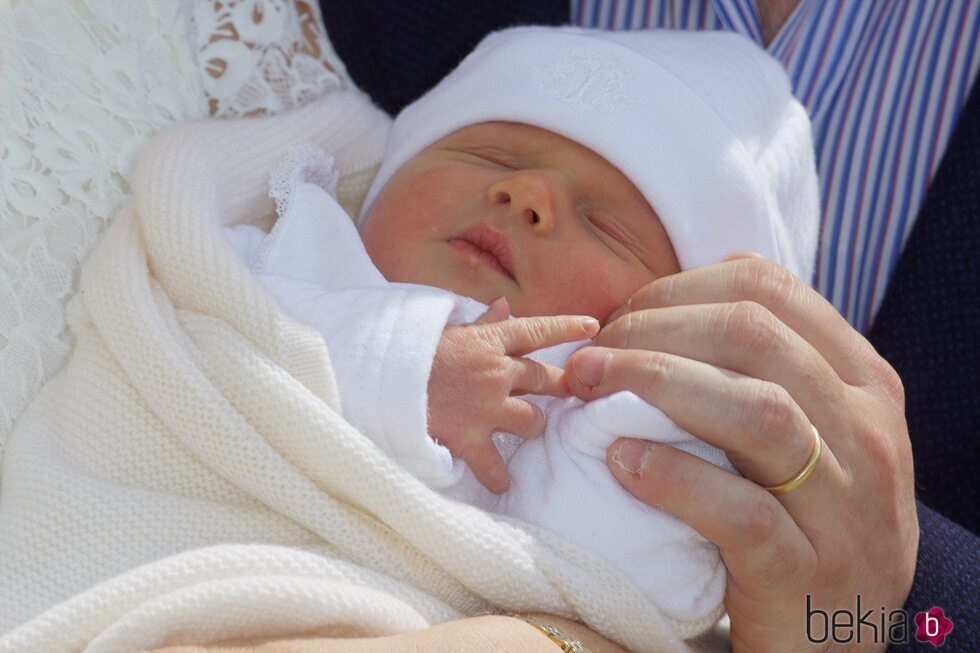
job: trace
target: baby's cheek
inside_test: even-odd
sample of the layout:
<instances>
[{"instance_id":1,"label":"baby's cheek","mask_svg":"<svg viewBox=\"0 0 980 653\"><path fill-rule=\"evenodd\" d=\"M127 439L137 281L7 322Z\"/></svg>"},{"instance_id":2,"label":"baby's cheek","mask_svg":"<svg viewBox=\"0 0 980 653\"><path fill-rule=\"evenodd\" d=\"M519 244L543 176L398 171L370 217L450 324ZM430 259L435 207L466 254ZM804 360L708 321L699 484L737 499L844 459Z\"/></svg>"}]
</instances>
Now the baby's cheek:
<instances>
[{"instance_id":1,"label":"baby's cheek","mask_svg":"<svg viewBox=\"0 0 980 653\"><path fill-rule=\"evenodd\" d=\"M374 228L374 225L366 225L362 233L362 241L367 252L374 265L384 274L384 269L388 264L389 258L393 252L393 246L385 236L385 230Z\"/></svg>"},{"instance_id":2,"label":"baby's cheek","mask_svg":"<svg viewBox=\"0 0 980 653\"><path fill-rule=\"evenodd\" d=\"M601 320L626 301L637 284L627 273L616 273L608 260L601 257L580 256L570 259L573 263L565 267L567 274L555 274L554 270L563 266L556 266L549 275L551 280L549 291L552 300L548 312L552 314L572 314L589 315Z\"/></svg>"},{"instance_id":3,"label":"baby's cheek","mask_svg":"<svg viewBox=\"0 0 980 653\"><path fill-rule=\"evenodd\" d=\"M411 269L410 260L411 248L405 246L406 240L400 230L366 229L362 235L363 243L370 259L374 265L387 281L411 281L405 278L406 270Z\"/></svg>"}]
</instances>

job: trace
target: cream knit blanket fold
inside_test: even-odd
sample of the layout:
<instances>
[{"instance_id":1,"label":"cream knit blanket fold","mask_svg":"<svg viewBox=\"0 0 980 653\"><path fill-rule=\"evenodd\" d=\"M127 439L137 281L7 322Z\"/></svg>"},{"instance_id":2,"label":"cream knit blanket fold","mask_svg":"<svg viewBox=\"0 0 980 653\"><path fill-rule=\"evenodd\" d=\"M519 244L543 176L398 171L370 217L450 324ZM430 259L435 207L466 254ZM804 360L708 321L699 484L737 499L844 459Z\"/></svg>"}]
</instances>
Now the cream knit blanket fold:
<instances>
[{"instance_id":1,"label":"cream knit blanket fold","mask_svg":"<svg viewBox=\"0 0 980 653\"><path fill-rule=\"evenodd\" d=\"M205 643L233 637L306 633L383 635L488 611L538 611L574 617L636 651L688 650L682 641L706 629L713 622L681 623L666 620L627 581L599 560L529 527L507 522L443 498L403 471L343 419L327 352L317 333L288 319L235 256L220 230L223 225L258 220L272 211L265 180L290 145L309 141L334 154L341 176L339 199L354 212L379 159L390 120L357 92L337 92L294 112L270 118L185 124L159 136L145 149L138 171L133 202L116 220L83 269L79 292L68 309L78 346L66 368L44 388L9 436L0 497L0 652L123 651L179 643Z\"/></svg>"}]
</instances>

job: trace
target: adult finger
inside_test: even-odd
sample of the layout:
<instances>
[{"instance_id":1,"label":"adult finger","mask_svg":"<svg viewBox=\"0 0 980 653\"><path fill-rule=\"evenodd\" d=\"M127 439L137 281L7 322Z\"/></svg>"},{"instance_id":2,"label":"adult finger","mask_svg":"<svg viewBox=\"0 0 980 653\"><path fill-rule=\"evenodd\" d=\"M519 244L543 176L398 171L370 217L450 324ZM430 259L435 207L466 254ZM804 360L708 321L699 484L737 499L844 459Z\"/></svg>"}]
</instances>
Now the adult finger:
<instances>
[{"instance_id":1,"label":"adult finger","mask_svg":"<svg viewBox=\"0 0 980 653\"><path fill-rule=\"evenodd\" d=\"M533 394L560 397L566 397L570 394L565 381L565 373L563 369L523 357L511 357L511 364L513 376L511 395Z\"/></svg>"},{"instance_id":2,"label":"adult finger","mask_svg":"<svg viewBox=\"0 0 980 653\"><path fill-rule=\"evenodd\" d=\"M813 449L813 438L809 420L790 395L778 385L698 361L661 352L584 347L568 360L568 385L575 395L586 401L628 390L660 409L681 428L728 452L732 462L741 473L758 484L768 486L780 484L804 466ZM821 459L821 465L828 465L828 473L837 463L829 450Z\"/></svg>"},{"instance_id":3,"label":"adult finger","mask_svg":"<svg viewBox=\"0 0 980 653\"><path fill-rule=\"evenodd\" d=\"M811 543L776 498L747 479L741 478L681 450L634 439L619 439L607 450L607 466L623 487L641 501L675 515L718 546L734 583L762 587L785 587L787 578L806 577L806 570L816 568L817 555Z\"/></svg>"},{"instance_id":4,"label":"adult finger","mask_svg":"<svg viewBox=\"0 0 980 653\"><path fill-rule=\"evenodd\" d=\"M842 404L842 395L847 389L835 371L814 347L760 304L739 301L732 303L674 306L630 313L609 324L595 339L597 344L639 350L658 351L696 360L770 382L785 389L792 398L822 431L831 434L844 431L838 417L825 408Z\"/></svg>"},{"instance_id":5,"label":"adult finger","mask_svg":"<svg viewBox=\"0 0 980 653\"><path fill-rule=\"evenodd\" d=\"M546 419L544 413L539 407L528 401L514 397L508 397L502 404L500 412L496 421L498 429L525 438L533 438L543 434L546 426Z\"/></svg>"},{"instance_id":6,"label":"adult finger","mask_svg":"<svg viewBox=\"0 0 980 653\"><path fill-rule=\"evenodd\" d=\"M563 343L587 339L593 337L599 330L599 323L595 318L584 316L539 316L535 317L522 317L479 327L497 339L507 355L521 356L536 350Z\"/></svg>"},{"instance_id":7,"label":"adult finger","mask_svg":"<svg viewBox=\"0 0 980 653\"><path fill-rule=\"evenodd\" d=\"M776 486L792 478L805 466L814 450L814 436L808 419L785 390L774 384L689 359L658 352L587 347L575 353L568 361L568 383L574 394L586 400L630 390L649 403L658 407L680 427L728 453L729 460L745 477L761 486ZM804 530L821 527L821 519L838 509L838 489L846 483L846 474L832 449L826 445L812 475L804 485L778 497Z\"/></svg>"},{"instance_id":8,"label":"adult finger","mask_svg":"<svg viewBox=\"0 0 980 653\"><path fill-rule=\"evenodd\" d=\"M778 264L760 257L747 257L690 270L658 279L640 288L628 301L631 311L672 306L750 301L764 306L783 323L809 343L825 358L841 379L852 385L860 385L875 378L878 357L869 343L853 329L833 306L818 293Z\"/></svg>"}]
</instances>

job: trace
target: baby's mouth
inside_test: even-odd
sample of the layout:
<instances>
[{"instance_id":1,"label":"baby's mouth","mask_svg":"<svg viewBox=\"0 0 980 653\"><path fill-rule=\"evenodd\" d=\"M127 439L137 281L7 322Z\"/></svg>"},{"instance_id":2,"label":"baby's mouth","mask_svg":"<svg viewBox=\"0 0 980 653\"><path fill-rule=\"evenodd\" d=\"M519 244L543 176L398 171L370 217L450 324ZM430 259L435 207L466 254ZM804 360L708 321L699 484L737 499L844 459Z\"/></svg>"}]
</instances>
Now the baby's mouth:
<instances>
[{"instance_id":1,"label":"baby's mouth","mask_svg":"<svg viewBox=\"0 0 980 653\"><path fill-rule=\"evenodd\" d=\"M469 228L459 236L449 239L449 244L458 250L472 255L493 269L512 280L516 281L513 272L513 259L509 245L505 236L483 224L478 224Z\"/></svg>"}]
</instances>

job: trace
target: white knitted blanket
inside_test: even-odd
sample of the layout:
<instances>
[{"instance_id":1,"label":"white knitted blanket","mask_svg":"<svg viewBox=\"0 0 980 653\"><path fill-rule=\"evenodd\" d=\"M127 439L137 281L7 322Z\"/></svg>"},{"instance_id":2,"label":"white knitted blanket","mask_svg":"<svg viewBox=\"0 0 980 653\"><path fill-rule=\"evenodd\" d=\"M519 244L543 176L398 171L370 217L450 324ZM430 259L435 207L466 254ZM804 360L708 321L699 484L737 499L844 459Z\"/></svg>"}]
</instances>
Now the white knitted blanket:
<instances>
[{"instance_id":1,"label":"white knitted blanket","mask_svg":"<svg viewBox=\"0 0 980 653\"><path fill-rule=\"evenodd\" d=\"M355 92L337 92L294 112L266 119L189 123L158 136L144 151L137 173L134 202L118 217L83 269L79 292L68 309L78 346L67 367L42 390L9 437L0 497L0 652L125 651L177 643L205 643L233 637L311 633L346 635L391 634L486 611L539 611L576 618L636 651L688 650L683 641L711 625L667 621L622 577L594 557L547 535L440 497L396 465L343 419L327 351L315 332L290 320L238 260L223 236L221 226L259 220L273 209L264 183L270 169L296 142L312 142L334 154L342 177L337 193L353 212L380 156L390 120Z\"/></svg>"}]
</instances>

